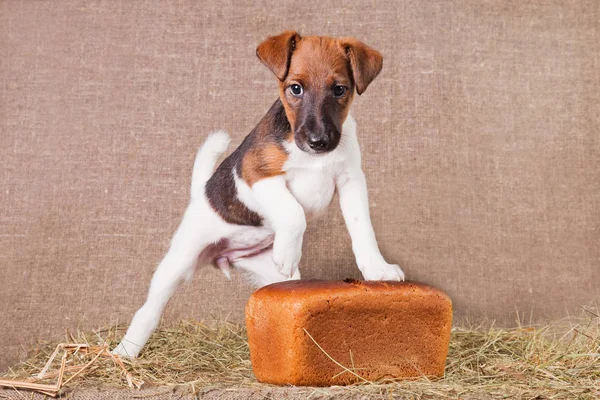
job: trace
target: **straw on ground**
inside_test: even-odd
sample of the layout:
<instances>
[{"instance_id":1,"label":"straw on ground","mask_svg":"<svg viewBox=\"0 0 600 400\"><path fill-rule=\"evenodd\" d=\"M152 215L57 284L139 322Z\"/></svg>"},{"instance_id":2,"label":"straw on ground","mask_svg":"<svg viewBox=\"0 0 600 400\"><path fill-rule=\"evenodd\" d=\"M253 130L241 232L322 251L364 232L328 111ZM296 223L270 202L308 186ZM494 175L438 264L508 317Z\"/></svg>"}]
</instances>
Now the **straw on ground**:
<instances>
[{"instance_id":1,"label":"straw on ground","mask_svg":"<svg viewBox=\"0 0 600 400\"><path fill-rule=\"evenodd\" d=\"M345 390L368 394L402 394L409 398L482 398L595 399L600 397L600 314L597 308L586 308L581 316L541 326L521 326L511 329L484 327L455 328L452 333L445 376L441 379L424 379L389 382L368 382L349 387ZM140 358L119 363L105 350L116 346L124 332L124 327L109 327L89 333L79 332L75 335L67 335L67 341L80 344L78 350L65 351L62 360L64 372L60 373L60 366L56 356L60 351L56 343L40 344L32 351L28 359L10 369L2 379L25 380L34 385L40 385L49 394L55 393L57 375L70 387L107 385L122 387L143 384L147 386L181 385L194 392L207 388L239 388L257 384L252 373L244 327L227 322L205 323L184 321L175 326L162 327L153 335ZM338 365L342 374L346 370L360 374L360 360L354 360L357 367Z\"/></svg>"}]
</instances>

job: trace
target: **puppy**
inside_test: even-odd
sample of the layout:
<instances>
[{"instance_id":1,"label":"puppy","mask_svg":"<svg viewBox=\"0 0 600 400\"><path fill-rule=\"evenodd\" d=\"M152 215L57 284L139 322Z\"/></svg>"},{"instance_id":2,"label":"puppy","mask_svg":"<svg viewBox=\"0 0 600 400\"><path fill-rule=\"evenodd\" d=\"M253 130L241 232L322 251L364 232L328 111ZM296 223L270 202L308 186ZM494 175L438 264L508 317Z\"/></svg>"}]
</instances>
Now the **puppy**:
<instances>
[{"instance_id":1,"label":"puppy","mask_svg":"<svg viewBox=\"0 0 600 400\"><path fill-rule=\"evenodd\" d=\"M355 93L362 94L382 69L382 58L380 53L355 39L312 36L302 37L292 30L270 37L257 47L257 56L279 80L279 98L245 140L214 170L217 159L227 149L230 139L223 131L211 134L198 152L192 173L191 200L166 255L153 275L147 300L136 313L125 336L114 352L119 355L136 357L158 324L162 311L182 280L191 278L196 265L216 265L229 277L231 266L247 272L257 287L289 279L300 279L299 265L304 231L308 220L319 215L331 202L334 191L338 191L342 213L351 237L353 250L358 267L366 280L404 280L404 274L398 266L386 262L380 253L370 219L366 184L356 132L356 123L348 113Z\"/></svg>"}]
</instances>

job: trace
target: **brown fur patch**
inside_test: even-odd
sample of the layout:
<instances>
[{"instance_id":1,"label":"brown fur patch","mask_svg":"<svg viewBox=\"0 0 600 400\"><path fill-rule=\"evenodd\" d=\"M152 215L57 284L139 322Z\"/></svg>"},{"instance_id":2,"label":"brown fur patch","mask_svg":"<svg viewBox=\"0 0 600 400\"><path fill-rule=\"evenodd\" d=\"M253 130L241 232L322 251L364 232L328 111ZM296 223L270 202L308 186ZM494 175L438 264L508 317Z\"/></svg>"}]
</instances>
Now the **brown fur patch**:
<instances>
[{"instance_id":1,"label":"brown fur patch","mask_svg":"<svg viewBox=\"0 0 600 400\"><path fill-rule=\"evenodd\" d=\"M288 73L285 80L281 85L288 85L293 81L299 81L304 87L321 88L330 83L336 78L342 80L341 84L351 85L350 71L348 67L348 60L343 47L340 46L337 39L328 37L309 36L303 38L296 43L296 48L291 59Z\"/></svg>"},{"instance_id":2,"label":"brown fur patch","mask_svg":"<svg viewBox=\"0 0 600 400\"><path fill-rule=\"evenodd\" d=\"M288 142L289 141L293 140L293 132L296 122L296 114L290 105L286 98L285 92L287 87L281 84L280 85L280 98L282 102L285 112L288 121L292 129L291 128L290 134L288 138Z\"/></svg>"},{"instance_id":3,"label":"brown fur patch","mask_svg":"<svg viewBox=\"0 0 600 400\"><path fill-rule=\"evenodd\" d=\"M283 80L287 74L291 55L295 48L296 42L301 38L295 31L286 31L279 35L270 37L259 45L257 48L256 53L259 59L281 80Z\"/></svg>"},{"instance_id":4,"label":"brown fur patch","mask_svg":"<svg viewBox=\"0 0 600 400\"><path fill-rule=\"evenodd\" d=\"M259 180L283 174L283 167L288 158L288 155L281 145L274 143L262 143L259 141L254 148L245 154L242 161L242 178L250 187Z\"/></svg>"},{"instance_id":5,"label":"brown fur patch","mask_svg":"<svg viewBox=\"0 0 600 400\"><path fill-rule=\"evenodd\" d=\"M361 42L353 38L344 38L340 40L340 44L348 55L352 71L354 81L356 85L357 94L361 95L372 81L381 71L383 64L383 59L380 53Z\"/></svg>"},{"instance_id":6,"label":"brown fur patch","mask_svg":"<svg viewBox=\"0 0 600 400\"><path fill-rule=\"evenodd\" d=\"M300 102L288 93L288 88L295 83L300 84L305 90L309 90L321 97L335 84L347 86L349 93L338 101L336 114L342 119L335 122L340 127L346 117L355 92L361 95L380 72L382 68L383 59L380 53L356 39L350 37L340 38L321 36L301 36L294 31L286 31L279 35L270 37L259 45L257 49L257 55L273 72L279 78L280 96L286 114L293 131L296 126L297 115ZM316 104L320 103L321 99L317 99Z\"/></svg>"},{"instance_id":7,"label":"brown fur patch","mask_svg":"<svg viewBox=\"0 0 600 400\"><path fill-rule=\"evenodd\" d=\"M297 41L295 49L291 58L288 72L284 80L280 80L280 97L284 106L286 114L292 128L296 127L298 108L296 104L297 100L287 93L286 89L294 83L301 84L305 91L310 91L317 96L315 103L321 103L321 96L327 96L333 85L338 84L346 86L350 89L346 96L338 100L340 121L336 121L340 127L347 115L353 98L354 81L348 57L344 48L336 38L316 36L306 36Z\"/></svg>"}]
</instances>

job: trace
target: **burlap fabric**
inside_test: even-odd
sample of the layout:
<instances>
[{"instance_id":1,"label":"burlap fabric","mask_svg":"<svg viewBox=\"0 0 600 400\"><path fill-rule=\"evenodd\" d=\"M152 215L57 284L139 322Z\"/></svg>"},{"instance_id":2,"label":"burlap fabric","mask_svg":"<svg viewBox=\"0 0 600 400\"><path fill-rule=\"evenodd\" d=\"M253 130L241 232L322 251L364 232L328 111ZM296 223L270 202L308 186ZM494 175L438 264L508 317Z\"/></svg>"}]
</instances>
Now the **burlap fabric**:
<instances>
[{"instance_id":1,"label":"burlap fabric","mask_svg":"<svg viewBox=\"0 0 600 400\"><path fill-rule=\"evenodd\" d=\"M252 387L221 389L199 389L196 393L192 393L188 388L159 388L145 389L141 391L125 389L86 387L63 393L61 397L71 400L137 400L141 399L162 400L277 400L289 400L293 399L304 400L308 399L315 400L330 400L334 399L353 400L388 400L392 398L398 400L410 398L404 393L391 391L391 395L384 390L379 394L373 390L360 391L355 388L348 390L342 387L330 388L304 387L279 387L257 384ZM28 400L47 400L48 396L21 391L0 389L0 399L21 400L25 397ZM465 400L486 400L479 397L466 397Z\"/></svg>"},{"instance_id":2,"label":"burlap fabric","mask_svg":"<svg viewBox=\"0 0 600 400\"><path fill-rule=\"evenodd\" d=\"M381 1L333 2L319 1L238 2L0 1L0 363L0 371L18 358L20 349L38 339L58 339L66 329L89 328L128 320L143 302L152 272L163 255L188 201L191 168L196 149L211 130L223 128L231 133L237 146L278 95L274 76L255 58L255 46L267 36L293 27L303 34L354 35L384 53L384 72L354 104L368 182L373 223L385 257L402 265L408 277L443 288L453 297L457 319L497 319L499 324L512 324L517 310L537 320L561 317L600 296L600 2L595 0L495 1ZM206 268L176 294L166 313L166 320L220 316L240 320L250 289L239 275L229 283L219 272ZM359 278L339 209L334 203L327 218L307 231L301 270L305 278Z\"/></svg>"}]
</instances>

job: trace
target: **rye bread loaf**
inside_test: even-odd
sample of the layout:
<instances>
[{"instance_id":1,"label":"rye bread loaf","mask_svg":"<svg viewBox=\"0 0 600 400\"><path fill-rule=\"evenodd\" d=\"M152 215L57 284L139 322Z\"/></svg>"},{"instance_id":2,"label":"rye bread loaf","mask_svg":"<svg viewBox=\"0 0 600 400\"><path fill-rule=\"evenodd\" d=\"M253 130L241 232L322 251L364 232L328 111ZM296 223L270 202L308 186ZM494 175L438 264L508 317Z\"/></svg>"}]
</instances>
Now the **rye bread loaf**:
<instances>
[{"instance_id":1,"label":"rye bread loaf","mask_svg":"<svg viewBox=\"0 0 600 400\"><path fill-rule=\"evenodd\" d=\"M265 383L316 386L343 385L367 380L372 381L390 378L405 378L423 376L443 376L452 322L452 306L450 298L441 291L423 284L411 282L315 281L301 280L277 283L259 289L250 298L246 308L246 322L251 360L257 380ZM349 372L334 362L330 357L354 373Z\"/></svg>"}]
</instances>

